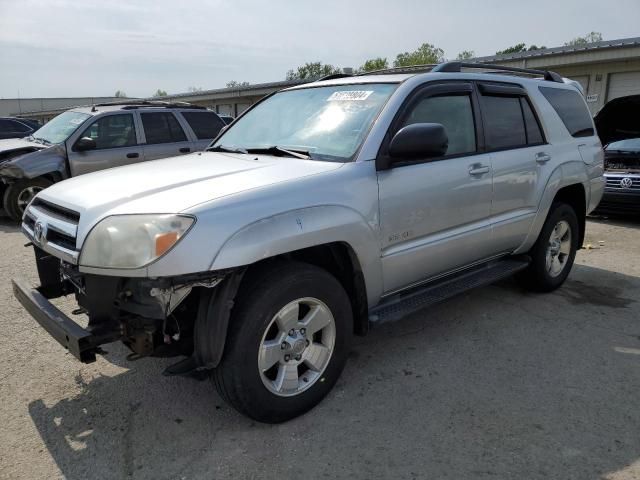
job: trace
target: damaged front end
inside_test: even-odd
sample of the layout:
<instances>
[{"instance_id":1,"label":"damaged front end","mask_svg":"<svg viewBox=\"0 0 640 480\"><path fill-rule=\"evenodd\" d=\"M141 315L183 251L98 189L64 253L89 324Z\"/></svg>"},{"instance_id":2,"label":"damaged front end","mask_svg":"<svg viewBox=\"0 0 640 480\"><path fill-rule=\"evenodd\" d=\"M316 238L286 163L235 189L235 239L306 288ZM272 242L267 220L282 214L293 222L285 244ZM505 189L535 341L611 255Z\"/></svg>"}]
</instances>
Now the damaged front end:
<instances>
[{"instance_id":1,"label":"damaged front end","mask_svg":"<svg viewBox=\"0 0 640 480\"><path fill-rule=\"evenodd\" d=\"M59 259L34 245L34 250L41 285L34 289L21 280L12 280L15 296L43 328L83 363L95 362L96 354L103 353L102 345L120 340L131 350L128 360L134 360L147 356L166 357L185 355L187 359L167 369L167 374L185 374L214 367L221 357L232 300L242 275L240 270L209 272L162 278L123 278L80 273L77 266ZM88 326L82 327L54 306L49 300L74 294L78 305L72 315L87 315ZM210 340L200 345L194 339L196 331L219 335L219 353Z\"/></svg>"}]
</instances>

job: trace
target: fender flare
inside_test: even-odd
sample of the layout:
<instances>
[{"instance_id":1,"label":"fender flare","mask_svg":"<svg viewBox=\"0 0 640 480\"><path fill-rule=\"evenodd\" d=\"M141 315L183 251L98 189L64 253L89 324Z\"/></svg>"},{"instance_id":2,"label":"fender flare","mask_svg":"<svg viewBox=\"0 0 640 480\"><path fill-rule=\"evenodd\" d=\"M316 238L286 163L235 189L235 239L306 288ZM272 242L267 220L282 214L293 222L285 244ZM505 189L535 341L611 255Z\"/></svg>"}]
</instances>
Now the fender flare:
<instances>
[{"instance_id":1,"label":"fender flare","mask_svg":"<svg viewBox=\"0 0 640 480\"><path fill-rule=\"evenodd\" d=\"M532 247L536 241L545 222L551 207L556 196L561 189L573 185L580 184L583 188L585 192L585 201L588 206L590 191L590 181L583 162L579 161L574 161L558 165L550 175L542 195L538 203L539 206L526 238L514 254L520 254L528 252Z\"/></svg>"},{"instance_id":2,"label":"fender flare","mask_svg":"<svg viewBox=\"0 0 640 480\"><path fill-rule=\"evenodd\" d=\"M227 239L213 259L210 270L219 270L252 264L265 259L311 247L330 243L341 242L349 245L356 256L366 281L367 296L370 301L378 299L382 292L382 274L379 251L379 241L377 233L377 224L370 225L361 214L355 210L341 205L321 205L287 211L252 222L237 231Z\"/></svg>"}]
</instances>

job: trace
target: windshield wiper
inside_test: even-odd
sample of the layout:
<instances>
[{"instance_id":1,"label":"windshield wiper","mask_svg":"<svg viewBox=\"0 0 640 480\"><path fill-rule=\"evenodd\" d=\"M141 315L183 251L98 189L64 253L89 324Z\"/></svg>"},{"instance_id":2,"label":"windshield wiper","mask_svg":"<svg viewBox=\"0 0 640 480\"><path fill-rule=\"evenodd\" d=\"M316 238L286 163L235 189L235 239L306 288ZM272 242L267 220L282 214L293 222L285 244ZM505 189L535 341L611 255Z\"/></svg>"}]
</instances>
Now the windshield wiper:
<instances>
[{"instance_id":1,"label":"windshield wiper","mask_svg":"<svg viewBox=\"0 0 640 480\"><path fill-rule=\"evenodd\" d=\"M236 153L245 154L249 153L246 149L233 147L229 147L222 145L216 145L218 146L206 148L206 151L219 151L223 152Z\"/></svg>"},{"instance_id":2,"label":"windshield wiper","mask_svg":"<svg viewBox=\"0 0 640 480\"><path fill-rule=\"evenodd\" d=\"M257 148L250 148L246 149L247 152L252 153L263 153L275 155L278 154L284 154L293 157L301 159L311 159L309 152L300 150L292 150L286 149L276 145L273 146Z\"/></svg>"}]
</instances>

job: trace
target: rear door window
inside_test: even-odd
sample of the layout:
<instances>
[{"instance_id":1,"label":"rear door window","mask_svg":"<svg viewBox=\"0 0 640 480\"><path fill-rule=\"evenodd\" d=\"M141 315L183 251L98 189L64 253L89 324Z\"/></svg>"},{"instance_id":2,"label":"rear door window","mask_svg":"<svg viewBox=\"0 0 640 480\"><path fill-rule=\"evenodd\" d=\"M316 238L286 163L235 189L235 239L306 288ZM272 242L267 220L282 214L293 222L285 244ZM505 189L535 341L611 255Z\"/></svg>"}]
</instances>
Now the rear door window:
<instances>
[{"instance_id":1,"label":"rear door window","mask_svg":"<svg viewBox=\"0 0 640 480\"><path fill-rule=\"evenodd\" d=\"M527 142L530 145L538 145L544 143L544 137L539 123L527 99L523 97L520 100L524 117L526 130Z\"/></svg>"},{"instance_id":2,"label":"rear door window","mask_svg":"<svg viewBox=\"0 0 640 480\"><path fill-rule=\"evenodd\" d=\"M574 90L548 87L539 87L540 91L550 103L562 121L569 132L574 137L586 137L594 135L593 123L588 109L581 94Z\"/></svg>"},{"instance_id":3,"label":"rear door window","mask_svg":"<svg viewBox=\"0 0 640 480\"><path fill-rule=\"evenodd\" d=\"M211 112L193 111L195 112L181 112L183 116L195 134L198 140L215 138L218 134L220 130L224 125L224 123L215 113Z\"/></svg>"},{"instance_id":4,"label":"rear door window","mask_svg":"<svg viewBox=\"0 0 640 480\"><path fill-rule=\"evenodd\" d=\"M141 113L141 117L147 144L152 144L171 143L187 141L186 135L173 113L169 112L148 112Z\"/></svg>"},{"instance_id":5,"label":"rear door window","mask_svg":"<svg viewBox=\"0 0 640 480\"><path fill-rule=\"evenodd\" d=\"M483 113L486 145L489 150L496 150L521 147L526 146L527 142L525 125L519 97L481 95L482 109Z\"/></svg>"}]
</instances>

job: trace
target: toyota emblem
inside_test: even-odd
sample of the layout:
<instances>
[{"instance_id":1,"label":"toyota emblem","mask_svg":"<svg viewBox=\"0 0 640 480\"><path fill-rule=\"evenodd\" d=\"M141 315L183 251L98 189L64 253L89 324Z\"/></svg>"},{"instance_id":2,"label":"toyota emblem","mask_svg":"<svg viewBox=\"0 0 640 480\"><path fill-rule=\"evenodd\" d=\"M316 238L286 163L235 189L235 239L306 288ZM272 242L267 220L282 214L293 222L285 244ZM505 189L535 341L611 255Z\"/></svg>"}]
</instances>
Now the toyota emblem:
<instances>
[{"instance_id":1,"label":"toyota emblem","mask_svg":"<svg viewBox=\"0 0 640 480\"><path fill-rule=\"evenodd\" d=\"M620 182L620 186L623 188L627 189L632 187L633 185L633 183L632 178L628 177L624 177Z\"/></svg>"},{"instance_id":2,"label":"toyota emblem","mask_svg":"<svg viewBox=\"0 0 640 480\"><path fill-rule=\"evenodd\" d=\"M37 221L34 227L34 238L35 242L39 244L43 244L46 239L46 235L47 231L46 227L41 221Z\"/></svg>"}]
</instances>

